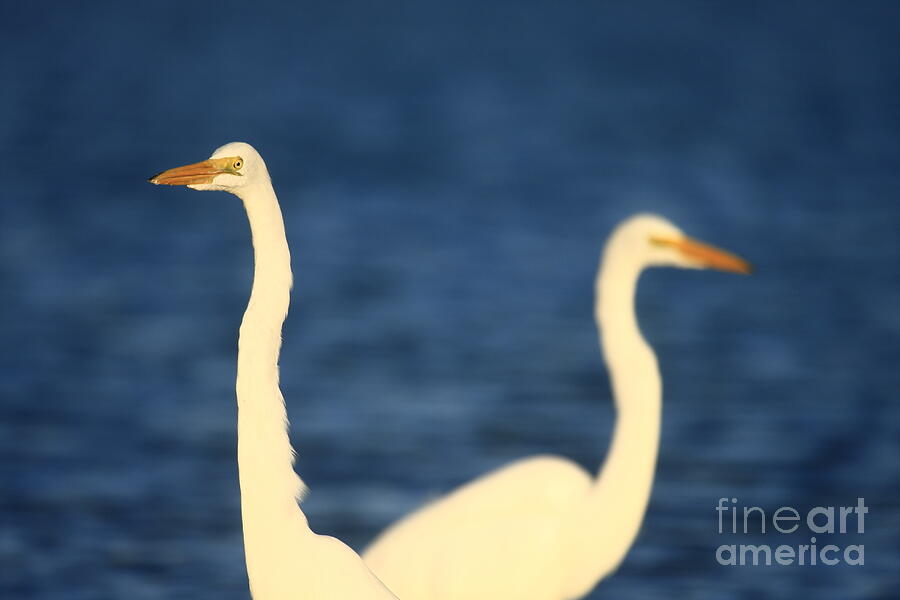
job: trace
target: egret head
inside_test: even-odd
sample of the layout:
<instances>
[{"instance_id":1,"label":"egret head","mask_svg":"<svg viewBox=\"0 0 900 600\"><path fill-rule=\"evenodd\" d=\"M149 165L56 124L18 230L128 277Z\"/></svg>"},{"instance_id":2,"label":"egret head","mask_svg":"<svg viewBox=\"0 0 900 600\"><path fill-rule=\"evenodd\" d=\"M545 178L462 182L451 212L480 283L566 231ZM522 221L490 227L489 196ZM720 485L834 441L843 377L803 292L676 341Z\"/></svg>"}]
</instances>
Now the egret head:
<instances>
[{"instance_id":1,"label":"egret head","mask_svg":"<svg viewBox=\"0 0 900 600\"><path fill-rule=\"evenodd\" d=\"M753 270L749 263L736 255L686 236L678 227L662 217L649 214L639 214L627 220L615 230L610 241L620 247L641 264L645 266L664 266L699 269L713 269L749 275Z\"/></svg>"},{"instance_id":2,"label":"egret head","mask_svg":"<svg viewBox=\"0 0 900 600\"><path fill-rule=\"evenodd\" d=\"M149 179L150 183L169 185L183 185L198 190L220 190L237 194L239 190L269 179L268 172L261 156L251 145L241 142L232 142L219 148L206 160L196 163L174 168L160 173Z\"/></svg>"}]
</instances>

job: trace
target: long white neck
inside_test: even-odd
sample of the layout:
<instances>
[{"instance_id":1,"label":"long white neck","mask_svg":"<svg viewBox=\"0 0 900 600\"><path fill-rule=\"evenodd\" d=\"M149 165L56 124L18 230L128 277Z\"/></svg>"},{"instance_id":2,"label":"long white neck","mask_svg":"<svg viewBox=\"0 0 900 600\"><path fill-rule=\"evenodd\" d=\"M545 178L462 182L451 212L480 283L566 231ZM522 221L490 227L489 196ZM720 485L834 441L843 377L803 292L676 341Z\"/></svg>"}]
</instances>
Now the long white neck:
<instances>
[{"instance_id":1,"label":"long white neck","mask_svg":"<svg viewBox=\"0 0 900 600\"><path fill-rule=\"evenodd\" d=\"M279 386L278 360L280 351L282 326L288 310L292 280L289 251L281 211L271 183L267 180L239 191L247 213L252 234L254 254L254 275L252 292L240 329L236 391L238 404L238 459L245 552L251 590L255 598L273 597L265 591L278 588L282 577L295 575L306 559L313 565L305 540L312 534L297 501L306 488L293 469L294 452L289 441L285 405Z\"/></svg>"},{"instance_id":2,"label":"long white neck","mask_svg":"<svg viewBox=\"0 0 900 600\"><path fill-rule=\"evenodd\" d=\"M606 497L615 496L628 499L626 514L618 514L619 519L627 522L633 538L640 526L651 492L658 452L662 398L661 379L655 354L640 332L635 313L635 293L642 266L611 248L606 255L597 283L597 299L596 316L604 356L609 370L616 412L616 421L609 451L597 477L594 493Z\"/></svg>"},{"instance_id":3,"label":"long white neck","mask_svg":"<svg viewBox=\"0 0 900 600\"><path fill-rule=\"evenodd\" d=\"M598 580L616 568L631 546L640 528L650 496L658 452L661 412L661 380L655 355L641 334L635 314L635 292L643 266L632 257L626 248L619 248L614 237L605 252L596 281L595 316L600 333L602 350L609 370L616 411L616 421L609 451L578 517L576 547L584 558L582 567L574 569L573 595L587 593Z\"/></svg>"}]
</instances>

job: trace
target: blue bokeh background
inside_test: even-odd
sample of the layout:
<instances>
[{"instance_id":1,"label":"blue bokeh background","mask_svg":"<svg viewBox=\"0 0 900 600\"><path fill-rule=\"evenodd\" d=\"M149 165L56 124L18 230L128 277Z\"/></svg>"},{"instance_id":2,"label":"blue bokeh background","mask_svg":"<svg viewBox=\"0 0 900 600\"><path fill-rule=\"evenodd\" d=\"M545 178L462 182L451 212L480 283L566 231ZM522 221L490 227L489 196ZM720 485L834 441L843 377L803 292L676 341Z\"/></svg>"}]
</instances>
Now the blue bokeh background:
<instances>
[{"instance_id":1,"label":"blue bokeh background","mask_svg":"<svg viewBox=\"0 0 900 600\"><path fill-rule=\"evenodd\" d=\"M657 481L643 532L623 565L590 598L896 598L900 583L900 404L900 242L900 4L892 2L408 2L31 3L0 1L0 341L0 597L31 599L247 598L240 529L233 388L236 332L251 281L249 237L241 205L231 196L152 187L145 178L165 168L202 159L227 140L251 141L266 158L281 200L294 253L295 302L284 332L283 379L300 473L313 490L304 506L314 530L337 535L359 549L395 517L497 465L540 451L564 454L595 471L607 447L613 414L591 314L593 274L604 238L617 222L635 211L660 211L692 234L745 255L759 267L754 278L658 269L642 278L638 305L643 328L658 352L665 383L664 427ZM808 536L719 536L714 508L720 496L763 507L868 504L866 533L819 537L819 543L866 544L865 567L723 567L714 558L719 543L808 543Z\"/></svg>"}]
</instances>

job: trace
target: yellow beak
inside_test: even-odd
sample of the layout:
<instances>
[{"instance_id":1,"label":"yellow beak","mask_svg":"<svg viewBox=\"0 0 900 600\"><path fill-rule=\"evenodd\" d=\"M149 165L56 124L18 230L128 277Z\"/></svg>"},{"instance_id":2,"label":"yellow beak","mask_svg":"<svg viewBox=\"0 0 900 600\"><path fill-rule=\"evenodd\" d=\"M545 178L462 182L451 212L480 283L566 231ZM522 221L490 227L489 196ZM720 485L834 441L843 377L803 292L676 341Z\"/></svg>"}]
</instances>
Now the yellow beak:
<instances>
[{"instance_id":1,"label":"yellow beak","mask_svg":"<svg viewBox=\"0 0 900 600\"><path fill-rule=\"evenodd\" d=\"M652 238L652 242L656 244L673 247L690 260L708 268L742 274L751 274L753 269L750 263L736 255L721 249L688 237L678 239L660 238Z\"/></svg>"},{"instance_id":2,"label":"yellow beak","mask_svg":"<svg viewBox=\"0 0 900 600\"><path fill-rule=\"evenodd\" d=\"M148 180L150 183L166 185L179 185L210 184L218 174L228 173L238 176L242 175L230 167L234 158L228 158L210 159L195 163L170 169L156 175Z\"/></svg>"}]
</instances>

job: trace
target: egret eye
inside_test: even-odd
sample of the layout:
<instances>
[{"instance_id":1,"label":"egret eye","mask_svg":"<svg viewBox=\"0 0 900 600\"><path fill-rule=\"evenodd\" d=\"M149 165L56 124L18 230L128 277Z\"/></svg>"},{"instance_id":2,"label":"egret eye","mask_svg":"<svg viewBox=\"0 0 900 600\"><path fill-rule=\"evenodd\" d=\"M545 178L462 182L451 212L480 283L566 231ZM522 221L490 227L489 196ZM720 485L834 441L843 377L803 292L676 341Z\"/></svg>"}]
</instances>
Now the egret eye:
<instances>
[{"instance_id":1,"label":"egret eye","mask_svg":"<svg viewBox=\"0 0 900 600\"><path fill-rule=\"evenodd\" d=\"M650 235L649 241L652 246L661 247L677 247L678 243L677 239L671 239L666 237L655 235Z\"/></svg>"},{"instance_id":2,"label":"egret eye","mask_svg":"<svg viewBox=\"0 0 900 600\"><path fill-rule=\"evenodd\" d=\"M233 165L233 169L238 170L242 168L243 164L243 160L239 158L234 161Z\"/></svg>"}]
</instances>

